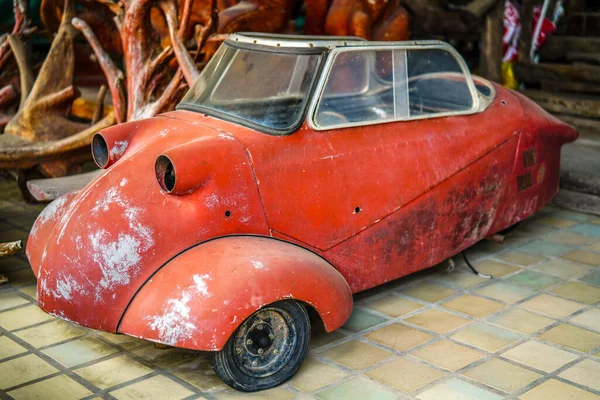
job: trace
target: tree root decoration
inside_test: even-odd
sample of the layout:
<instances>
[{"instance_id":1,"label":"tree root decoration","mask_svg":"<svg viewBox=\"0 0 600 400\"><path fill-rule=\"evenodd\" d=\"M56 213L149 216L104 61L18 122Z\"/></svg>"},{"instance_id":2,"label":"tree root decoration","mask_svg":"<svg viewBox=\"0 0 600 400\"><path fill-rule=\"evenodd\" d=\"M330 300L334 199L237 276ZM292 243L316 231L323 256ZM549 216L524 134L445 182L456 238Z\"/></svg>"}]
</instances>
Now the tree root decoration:
<instances>
[{"instance_id":1,"label":"tree root decoration","mask_svg":"<svg viewBox=\"0 0 600 400\"><path fill-rule=\"evenodd\" d=\"M0 243L0 258L10 256L17 253L22 250L22 244L21 239L17 241L10 242L4 243Z\"/></svg>"},{"instance_id":2,"label":"tree root decoration","mask_svg":"<svg viewBox=\"0 0 600 400\"><path fill-rule=\"evenodd\" d=\"M15 116L5 127L5 133L17 136L30 142L49 141L60 139L76 133L86 128L87 124L68 120L73 101L80 93L72 86L74 71L74 54L73 41L78 32L70 23L75 11L71 0L66 0L65 9L63 21L54 41L29 94Z\"/></svg>"},{"instance_id":3,"label":"tree root decoration","mask_svg":"<svg viewBox=\"0 0 600 400\"><path fill-rule=\"evenodd\" d=\"M370 40L384 40L391 41L408 40L409 36L408 13L402 6L400 0L333 0L325 20L325 33L329 35L342 36L358 36Z\"/></svg>"},{"instance_id":4,"label":"tree root decoration","mask_svg":"<svg viewBox=\"0 0 600 400\"><path fill-rule=\"evenodd\" d=\"M15 168L30 168L45 161L59 158L66 153L89 146L95 133L110 126L115 124L116 118L112 112L96 123L84 129L73 135L55 141L37 142L25 144L18 141L13 145L2 140L2 135L0 135L0 142L2 149L0 153L0 168L4 169Z\"/></svg>"},{"instance_id":5,"label":"tree root decoration","mask_svg":"<svg viewBox=\"0 0 600 400\"><path fill-rule=\"evenodd\" d=\"M125 81L123 73L115 64L108 54L104 51L96 36L87 23L78 17L72 18L72 24L77 30L81 31L91 46L105 75L108 84L110 89L113 105L117 123L121 123L126 121L126 113L127 109L124 82Z\"/></svg>"}]
</instances>

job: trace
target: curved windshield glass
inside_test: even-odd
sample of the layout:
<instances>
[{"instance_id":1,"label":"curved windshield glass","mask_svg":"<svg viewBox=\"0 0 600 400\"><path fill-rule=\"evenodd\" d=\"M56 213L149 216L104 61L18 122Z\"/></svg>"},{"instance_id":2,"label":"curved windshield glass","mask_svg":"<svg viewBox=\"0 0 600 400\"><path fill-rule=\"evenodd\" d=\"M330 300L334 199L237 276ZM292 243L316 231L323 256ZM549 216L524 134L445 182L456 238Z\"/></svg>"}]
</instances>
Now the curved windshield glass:
<instances>
[{"instance_id":1,"label":"curved windshield glass","mask_svg":"<svg viewBox=\"0 0 600 400\"><path fill-rule=\"evenodd\" d=\"M213 57L181 102L180 108L189 109L197 109L226 118L231 117L271 131L288 131L299 125L308 101L308 95L317 74L322 53L303 54L288 50L284 52L261 51L254 48L237 48L224 43Z\"/></svg>"}]
</instances>

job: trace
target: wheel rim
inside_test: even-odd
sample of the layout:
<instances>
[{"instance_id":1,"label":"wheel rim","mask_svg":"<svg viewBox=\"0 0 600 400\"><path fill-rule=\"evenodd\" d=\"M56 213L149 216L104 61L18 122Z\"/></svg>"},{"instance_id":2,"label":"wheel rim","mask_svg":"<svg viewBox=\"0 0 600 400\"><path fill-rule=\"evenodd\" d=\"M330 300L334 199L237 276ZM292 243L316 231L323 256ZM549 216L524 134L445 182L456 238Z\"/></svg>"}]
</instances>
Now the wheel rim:
<instances>
[{"instance_id":1,"label":"wheel rim","mask_svg":"<svg viewBox=\"0 0 600 400\"><path fill-rule=\"evenodd\" d=\"M261 310L245 321L236 334L233 351L236 364L245 374L254 377L266 377L275 373L285 366L290 359L296 346L296 330L291 315L281 309L267 308Z\"/></svg>"}]
</instances>

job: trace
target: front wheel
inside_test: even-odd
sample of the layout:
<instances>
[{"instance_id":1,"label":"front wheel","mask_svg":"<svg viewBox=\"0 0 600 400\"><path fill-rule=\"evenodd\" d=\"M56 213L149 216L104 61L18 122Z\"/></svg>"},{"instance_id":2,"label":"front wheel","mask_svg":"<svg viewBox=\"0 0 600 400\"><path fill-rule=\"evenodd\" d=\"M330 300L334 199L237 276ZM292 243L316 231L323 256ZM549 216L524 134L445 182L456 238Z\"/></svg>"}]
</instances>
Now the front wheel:
<instances>
[{"instance_id":1,"label":"front wheel","mask_svg":"<svg viewBox=\"0 0 600 400\"><path fill-rule=\"evenodd\" d=\"M252 392L271 388L281 384L293 376L303 361L307 353L310 336L310 322L308 314L304 306L296 301L279 301L259 310L246 319L230 338L223 349L214 355L212 366L215 372L226 384L238 390L246 392Z\"/></svg>"}]
</instances>

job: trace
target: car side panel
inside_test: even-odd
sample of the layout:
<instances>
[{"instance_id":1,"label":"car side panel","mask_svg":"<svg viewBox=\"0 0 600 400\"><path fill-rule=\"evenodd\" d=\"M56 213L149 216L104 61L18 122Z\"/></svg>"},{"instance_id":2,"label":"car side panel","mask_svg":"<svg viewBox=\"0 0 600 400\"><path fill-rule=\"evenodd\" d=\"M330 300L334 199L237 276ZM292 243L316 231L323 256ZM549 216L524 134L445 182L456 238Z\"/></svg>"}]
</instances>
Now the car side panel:
<instances>
[{"instance_id":1,"label":"car side panel","mask_svg":"<svg viewBox=\"0 0 600 400\"><path fill-rule=\"evenodd\" d=\"M523 120L519 102L510 92L499 90L496 100L481 114L399 122L315 132L306 126L288 137L273 137L267 140L231 127L232 133L247 149L252 158L252 162L269 225L273 231L323 251L330 249L382 220L457 173L519 131Z\"/></svg>"},{"instance_id":2,"label":"car side panel","mask_svg":"<svg viewBox=\"0 0 600 400\"><path fill-rule=\"evenodd\" d=\"M340 269L354 292L361 291L434 265L472 245L490 233L490 228L495 220L505 193L512 184L511 173L519 135L514 135L503 144L460 172L425 193L375 225L322 254Z\"/></svg>"}]
</instances>

